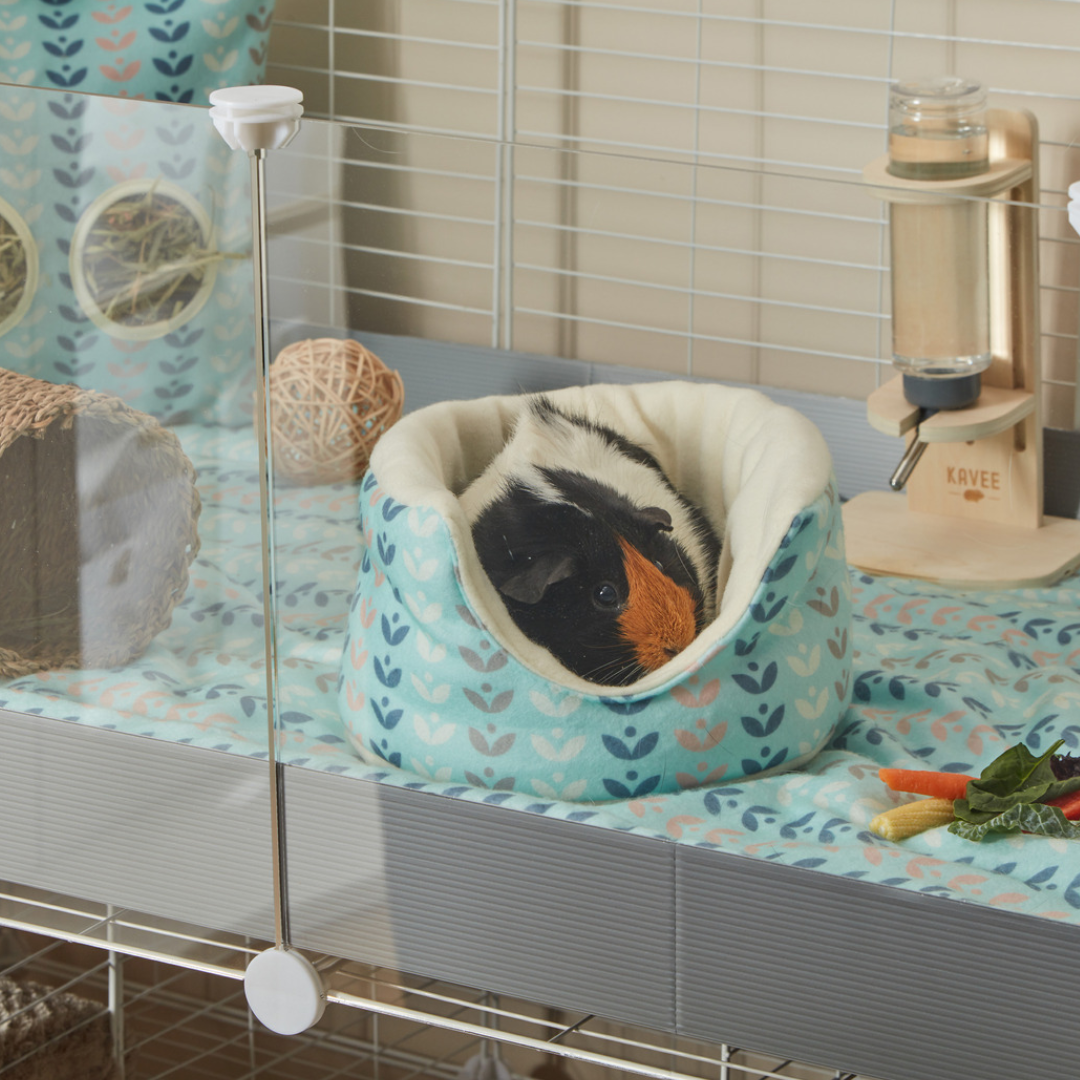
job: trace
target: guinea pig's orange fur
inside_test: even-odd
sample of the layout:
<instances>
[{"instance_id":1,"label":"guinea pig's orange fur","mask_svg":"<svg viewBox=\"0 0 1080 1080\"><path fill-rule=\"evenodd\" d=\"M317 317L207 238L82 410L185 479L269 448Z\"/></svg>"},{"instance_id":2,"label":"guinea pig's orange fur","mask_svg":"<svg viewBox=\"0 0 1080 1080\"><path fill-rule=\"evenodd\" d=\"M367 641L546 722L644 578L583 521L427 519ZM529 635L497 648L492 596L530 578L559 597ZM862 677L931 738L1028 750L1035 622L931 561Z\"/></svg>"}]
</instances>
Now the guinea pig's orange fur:
<instances>
[{"instance_id":1,"label":"guinea pig's orange fur","mask_svg":"<svg viewBox=\"0 0 1080 1080\"><path fill-rule=\"evenodd\" d=\"M660 667L691 643L696 635L696 616L694 600L687 589L675 583L637 550L620 537L629 589L627 603L618 620L623 637L633 646L638 661L648 672Z\"/></svg>"}]
</instances>

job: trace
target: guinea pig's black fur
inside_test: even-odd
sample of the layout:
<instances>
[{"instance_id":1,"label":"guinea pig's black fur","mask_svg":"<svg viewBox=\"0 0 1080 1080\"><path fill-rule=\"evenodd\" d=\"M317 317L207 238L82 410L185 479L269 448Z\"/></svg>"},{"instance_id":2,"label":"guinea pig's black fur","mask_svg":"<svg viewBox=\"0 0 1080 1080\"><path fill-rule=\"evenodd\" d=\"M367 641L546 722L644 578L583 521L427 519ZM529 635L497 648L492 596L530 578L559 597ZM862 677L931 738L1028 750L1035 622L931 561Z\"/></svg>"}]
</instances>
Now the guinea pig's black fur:
<instances>
[{"instance_id":1,"label":"guinea pig's black fur","mask_svg":"<svg viewBox=\"0 0 1080 1080\"><path fill-rule=\"evenodd\" d=\"M651 453L604 424L559 410L548 398L532 399L504 448L481 477L461 494L480 562L498 590L512 618L527 637L549 650L566 668L585 679L603 685L629 685L677 655L715 614L716 576L720 545L703 512L676 491Z\"/></svg>"}]
</instances>

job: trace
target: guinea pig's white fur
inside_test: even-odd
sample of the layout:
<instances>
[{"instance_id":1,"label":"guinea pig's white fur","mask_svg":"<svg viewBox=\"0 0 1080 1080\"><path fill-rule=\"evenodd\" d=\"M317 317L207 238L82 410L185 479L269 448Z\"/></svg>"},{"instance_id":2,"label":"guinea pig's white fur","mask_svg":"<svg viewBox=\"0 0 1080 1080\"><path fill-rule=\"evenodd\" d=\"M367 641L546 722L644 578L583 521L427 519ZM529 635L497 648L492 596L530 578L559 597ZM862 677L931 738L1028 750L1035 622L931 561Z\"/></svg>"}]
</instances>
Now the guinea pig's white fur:
<instances>
[{"instance_id":1,"label":"guinea pig's white fur","mask_svg":"<svg viewBox=\"0 0 1080 1080\"><path fill-rule=\"evenodd\" d=\"M681 496L662 473L625 453L590 425L603 425L602 419L566 415L541 397L533 399L518 417L509 439L484 472L461 493L459 499L470 525L515 482L525 483L543 498L556 503L565 499L542 474L542 468L569 469L608 485L640 507L661 507L671 515L673 537L684 547L703 592L704 622L709 623L716 615L716 566L710 564L708 547L701 536L690 504Z\"/></svg>"}]
</instances>

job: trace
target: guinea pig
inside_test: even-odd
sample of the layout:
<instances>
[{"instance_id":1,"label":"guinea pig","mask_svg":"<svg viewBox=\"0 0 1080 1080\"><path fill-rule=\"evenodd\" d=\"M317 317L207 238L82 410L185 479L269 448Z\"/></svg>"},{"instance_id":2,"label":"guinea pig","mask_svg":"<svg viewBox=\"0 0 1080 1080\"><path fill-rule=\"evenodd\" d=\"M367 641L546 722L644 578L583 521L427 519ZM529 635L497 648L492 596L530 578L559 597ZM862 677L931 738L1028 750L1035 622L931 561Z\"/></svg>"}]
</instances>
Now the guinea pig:
<instances>
[{"instance_id":1,"label":"guinea pig","mask_svg":"<svg viewBox=\"0 0 1080 1080\"><path fill-rule=\"evenodd\" d=\"M498 456L460 495L480 562L501 596L511 617L528 638L549 650L562 665L584 679L603 685L626 686L666 663L685 648L715 615L719 541L702 510L678 492L651 453L603 423L561 410L548 397L532 397Z\"/></svg>"}]
</instances>

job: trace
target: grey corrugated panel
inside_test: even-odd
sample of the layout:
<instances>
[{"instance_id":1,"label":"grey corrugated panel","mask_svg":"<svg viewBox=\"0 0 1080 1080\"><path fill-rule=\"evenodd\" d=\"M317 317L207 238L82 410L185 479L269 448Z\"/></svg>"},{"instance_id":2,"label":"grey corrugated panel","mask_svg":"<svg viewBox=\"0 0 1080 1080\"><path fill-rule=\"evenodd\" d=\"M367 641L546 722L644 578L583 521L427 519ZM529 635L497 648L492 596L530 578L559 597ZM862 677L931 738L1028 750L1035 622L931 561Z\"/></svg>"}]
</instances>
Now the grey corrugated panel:
<instances>
[{"instance_id":1,"label":"grey corrugated panel","mask_svg":"<svg viewBox=\"0 0 1080 1080\"><path fill-rule=\"evenodd\" d=\"M0 878L200 925L263 937L274 936L268 766L255 760L42 717L0 712L0 822Z\"/></svg>"},{"instance_id":2,"label":"grey corrugated panel","mask_svg":"<svg viewBox=\"0 0 1080 1080\"><path fill-rule=\"evenodd\" d=\"M549 390L565 386L609 382L624 384L672 379L672 374L625 366L592 363L400 336L364 333L356 335L384 361L401 372L406 386L406 409L410 411L442 400ZM819 427L830 449L841 496L846 499L868 490L885 490L902 453L901 441L874 430L867 421L864 401L761 386L754 386L773 400L802 412ZM1055 516L1080 517L1080 433L1045 429L1045 467L1046 512ZM277 329L274 349L304 337L342 334L341 329L287 326Z\"/></svg>"},{"instance_id":3,"label":"grey corrugated panel","mask_svg":"<svg viewBox=\"0 0 1080 1080\"><path fill-rule=\"evenodd\" d=\"M674 1023L674 857L672 844L520 812L290 768L285 771L291 930L294 944L519 997L670 1030Z\"/></svg>"},{"instance_id":4,"label":"grey corrugated panel","mask_svg":"<svg viewBox=\"0 0 1080 1080\"><path fill-rule=\"evenodd\" d=\"M1071 1004L1058 977L1080 965L1080 934L1047 920L701 849L680 848L676 860L678 887L678 1028L680 1033L728 1042L891 1080L1073 1080L1078 1073Z\"/></svg>"},{"instance_id":5,"label":"grey corrugated panel","mask_svg":"<svg viewBox=\"0 0 1080 1080\"><path fill-rule=\"evenodd\" d=\"M373 333L354 333L355 337L401 374L405 387L405 409L411 411L444 400L473 398L487 395L545 391L581 383L589 367L581 362L410 337ZM349 333L340 329L306 326L275 327L273 346L275 353L286 344L309 337L340 336Z\"/></svg>"},{"instance_id":6,"label":"grey corrugated panel","mask_svg":"<svg viewBox=\"0 0 1080 1080\"><path fill-rule=\"evenodd\" d=\"M1046 495L1045 508L1047 514L1069 518L1080 518L1080 432L1051 429L1044 429L1044 483Z\"/></svg>"},{"instance_id":7,"label":"grey corrugated panel","mask_svg":"<svg viewBox=\"0 0 1080 1080\"><path fill-rule=\"evenodd\" d=\"M567 386L606 382L623 384L674 379L673 374L626 366L599 364L400 336L366 333L355 335L390 366L401 372L406 390L406 408L410 411L442 400L549 390ZM820 428L832 453L841 495L847 499L865 490L885 488L902 452L901 442L876 432L867 422L864 402L760 386L754 387L777 402L798 409ZM340 329L283 327L276 334L274 349L304 337L341 334Z\"/></svg>"}]
</instances>

